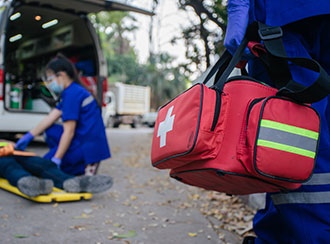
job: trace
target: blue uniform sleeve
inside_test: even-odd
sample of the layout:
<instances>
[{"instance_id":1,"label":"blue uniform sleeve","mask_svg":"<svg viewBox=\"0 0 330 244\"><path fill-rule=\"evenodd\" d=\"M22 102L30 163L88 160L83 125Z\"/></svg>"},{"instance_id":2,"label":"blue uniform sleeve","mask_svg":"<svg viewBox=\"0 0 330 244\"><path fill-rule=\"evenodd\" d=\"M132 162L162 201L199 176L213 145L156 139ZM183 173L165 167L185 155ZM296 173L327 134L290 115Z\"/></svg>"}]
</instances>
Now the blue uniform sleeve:
<instances>
[{"instance_id":1,"label":"blue uniform sleeve","mask_svg":"<svg viewBox=\"0 0 330 244\"><path fill-rule=\"evenodd\" d=\"M82 98L81 96L76 96L76 94L74 93L67 93L65 97L63 99L61 103L62 117L63 123L64 121L73 120L78 121L80 113Z\"/></svg>"},{"instance_id":2,"label":"blue uniform sleeve","mask_svg":"<svg viewBox=\"0 0 330 244\"><path fill-rule=\"evenodd\" d=\"M60 102L56 105L56 109L61 110L62 110L62 102Z\"/></svg>"},{"instance_id":3,"label":"blue uniform sleeve","mask_svg":"<svg viewBox=\"0 0 330 244\"><path fill-rule=\"evenodd\" d=\"M250 0L229 0L227 6L228 18L228 22L227 29L225 37L224 44L232 55L236 50L240 44L244 37L249 21Z\"/></svg>"}]
</instances>

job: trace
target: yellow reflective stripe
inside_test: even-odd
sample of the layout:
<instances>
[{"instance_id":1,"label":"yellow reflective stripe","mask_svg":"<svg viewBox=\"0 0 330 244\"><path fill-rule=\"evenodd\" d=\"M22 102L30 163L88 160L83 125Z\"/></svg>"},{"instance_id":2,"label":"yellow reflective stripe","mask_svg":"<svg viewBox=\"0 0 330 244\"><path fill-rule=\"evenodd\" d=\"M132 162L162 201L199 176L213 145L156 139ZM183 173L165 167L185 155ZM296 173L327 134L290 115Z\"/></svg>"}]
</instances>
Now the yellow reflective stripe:
<instances>
[{"instance_id":1,"label":"yellow reflective stripe","mask_svg":"<svg viewBox=\"0 0 330 244\"><path fill-rule=\"evenodd\" d=\"M274 142L263 140L258 140L257 144L258 146L262 146L279 150L304 156L314 159L316 154L314 152L299 148L282 144Z\"/></svg>"},{"instance_id":2,"label":"yellow reflective stripe","mask_svg":"<svg viewBox=\"0 0 330 244\"><path fill-rule=\"evenodd\" d=\"M8 145L8 143L6 142L0 142L0 147L3 147Z\"/></svg>"},{"instance_id":3,"label":"yellow reflective stripe","mask_svg":"<svg viewBox=\"0 0 330 244\"><path fill-rule=\"evenodd\" d=\"M284 131L295 134L303 136L317 140L319 135L318 132L313 131L302 128L281 123L263 119L262 121L261 119L261 126L264 127L271 128Z\"/></svg>"}]
</instances>

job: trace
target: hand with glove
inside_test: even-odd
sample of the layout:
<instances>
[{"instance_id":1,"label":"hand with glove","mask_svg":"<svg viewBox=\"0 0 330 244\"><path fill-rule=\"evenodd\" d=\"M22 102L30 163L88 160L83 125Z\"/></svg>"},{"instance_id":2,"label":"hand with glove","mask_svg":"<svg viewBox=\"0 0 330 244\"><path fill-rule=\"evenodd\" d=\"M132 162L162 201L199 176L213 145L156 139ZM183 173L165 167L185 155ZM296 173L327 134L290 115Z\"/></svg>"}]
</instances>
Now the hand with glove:
<instances>
[{"instance_id":1,"label":"hand with glove","mask_svg":"<svg viewBox=\"0 0 330 244\"><path fill-rule=\"evenodd\" d=\"M62 159L56 158L57 157L53 157L52 156L51 161L56 164L59 169L62 162Z\"/></svg>"},{"instance_id":2,"label":"hand with glove","mask_svg":"<svg viewBox=\"0 0 330 244\"><path fill-rule=\"evenodd\" d=\"M228 0L227 10L228 16L228 22L226 34L224 42L224 45L232 55L234 54L244 37L249 23L249 16L250 0ZM252 55L247 47L243 56L248 57Z\"/></svg>"},{"instance_id":3,"label":"hand with glove","mask_svg":"<svg viewBox=\"0 0 330 244\"><path fill-rule=\"evenodd\" d=\"M27 133L23 136L23 137L18 140L15 146L15 149L24 151L25 149L28 145L34 138L34 136L29 132Z\"/></svg>"}]
</instances>

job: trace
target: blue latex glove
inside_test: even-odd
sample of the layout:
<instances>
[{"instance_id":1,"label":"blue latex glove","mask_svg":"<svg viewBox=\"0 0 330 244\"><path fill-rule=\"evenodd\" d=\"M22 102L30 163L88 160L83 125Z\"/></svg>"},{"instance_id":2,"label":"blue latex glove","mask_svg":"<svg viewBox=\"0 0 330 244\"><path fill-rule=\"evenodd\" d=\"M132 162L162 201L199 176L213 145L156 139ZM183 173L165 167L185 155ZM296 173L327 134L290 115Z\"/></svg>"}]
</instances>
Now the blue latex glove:
<instances>
[{"instance_id":1,"label":"blue latex glove","mask_svg":"<svg viewBox=\"0 0 330 244\"><path fill-rule=\"evenodd\" d=\"M224 42L224 45L228 50L231 54L234 54L243 39L247 29L249 22L249 16L250 0L228 0L227 10L228 14L228 22L226 34ZM247 58L252 56L248 48L246 48L244 55Z\"/></svg>"},{"instance_id":2,"label":"blue latex glove","mask_svg":"<svg viewBox=\"0 0 330 244\"><path fill-rule=\"evenodd\" d=\"M60 167L60 166L62 162L62 160L58 158L54 157L52 157L51 161L56 164L59 169Z\"/></svg>"},{"instance_id":3,"label":"blue latex glove","mask_svg":"<svg viewBox=\"0 0 330 244\"><path fill-rule=\"evenodd\" d=\"M35 137L29 132L27 133L26 133L23 137L18 140L15 146L15 149L21 150L23 151L33 139Z\"/></svg>"}]
</instances>

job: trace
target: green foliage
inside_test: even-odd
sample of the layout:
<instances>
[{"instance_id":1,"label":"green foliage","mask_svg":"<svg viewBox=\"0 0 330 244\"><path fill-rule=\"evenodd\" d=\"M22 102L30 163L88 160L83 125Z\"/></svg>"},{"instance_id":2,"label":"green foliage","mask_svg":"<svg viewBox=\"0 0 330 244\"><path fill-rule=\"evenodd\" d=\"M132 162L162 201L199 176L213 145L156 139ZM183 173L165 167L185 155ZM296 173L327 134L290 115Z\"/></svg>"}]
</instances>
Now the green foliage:
<instances>
[{"instance_id":1,"label":"green foliage","mask_svg":"<svg viewBox=\"0 0 330 244\"><path fill-rule=\"evenodd\" d=\"M128 33L136 30L137 26L134 18L128 12L100 12L102 13L90 15L90 18L96 29L100 37L105 58L107 63L108 73L108 82L121 82L131 84L149 86L151 87L151 107L155 109L183 91L186 87L188 80L184 73L183 67L172 67L173 57L164 53L151 56L146 64L140 64L137 59L135 52L131 44L129 39L124 36Z\"/></svg>"},{"instance_id":2,"label":"green foliage","mask_svg":"<svg viewBox=\"0 0 330 244\"><path fill-rule=\"evenodd\" d=\"M187 85L189 82L188 78L184 75L184 69L181 67L172 67L171 64L174 58L165 53L151 56L148 64L141 66L140 72L137 72L135 79L136 83L138 84L151 86L152 95L151 98L152 107L155 109L164 104L187 88Z\"/></svg>"},{"instance_id":3,"label":"green foliage","mask_svg":"<svg viewBox=\"0 0 330 244\"><path fill-rule=\"evenodd\" d=\"M227 3L225 1L221 0L216 0L215 2L214 0L214 4L211 8L221 21L227 26Z\"/></svg>"}]
</instances>

